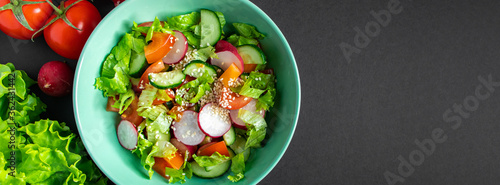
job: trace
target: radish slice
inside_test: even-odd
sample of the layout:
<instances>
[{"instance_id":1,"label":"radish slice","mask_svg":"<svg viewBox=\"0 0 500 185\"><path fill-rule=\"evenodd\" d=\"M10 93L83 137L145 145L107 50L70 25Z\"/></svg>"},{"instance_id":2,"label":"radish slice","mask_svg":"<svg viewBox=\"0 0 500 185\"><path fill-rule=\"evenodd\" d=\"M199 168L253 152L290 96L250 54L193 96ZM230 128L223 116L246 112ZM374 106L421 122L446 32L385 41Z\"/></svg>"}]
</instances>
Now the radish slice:
<instances>
[{"instance_id":1,"label":"radish slice","mask_svg":"<svg viewBox=\"0 0 500 185\"><path fill-rule=\"evenodd\" d=\"M236 54L233 53L229 51L221 51L223 52L218 52L216 53L219 58L212 58L211 60L211 64L219 67L225 71L233 62L237 66L240 71L243 71L243 61L240 55L236 53Z\"/></svg>"},{"instance_id":2,"label":"radish slice","mask_svg":"<svg viewBox=\"0 0 500 185\"><path fill-rule=\"evenodd\" d=\"M180 62L184 57L188 49L188 45L186 37L179 31L175 30L175 36L177 40L176 41L172 47L172 51L168 52L166 56L162 59L165 64L175 64Z\"/></svg>"},{"instance_id":3,"label":"radish slice","mask_svg":"<svg viewBox=\"0 0 500 185\"><path fill-rule=\"evenodd\" d=\"M238 117L238 113L240 109L235 109L237 110L230 110L230 117L232 121L235 125L235 127L243 129L246 129L246 124L239 118ZM261 110L257 112L256 109L256 105L257 101L258 100L252 99L248 104L241 108L242 109L250 111L253 113L259 114L263 117L265 116L265 112L262 108Z\"/></svg>"},{"instance_id":4,"label":"radish slice","mask_svg":"<svg viewBox=\"0 0 500 185\"><path fill-rule=\"evenodd\" d=\"M175 137L181 142L186 145L197 145L202 142L205 136L205 135L199 128L197 119L199 114L195 112L190 110L187 110L183 112L182 117L178 122L174 121L172 130L173 129Z\"/></svg>"},{"instance_id":5,"label":"radish slice","mask_svg":"<svg viewBox=\"0 0 500 185\"><path fill-rule=\"evenodd\" d=\"M225 71L232 63L236 63L235 64L242 73L244 70L244 63L242 58L239 54L236 47L234 46L230 43L226 41L222 40L219 40L215 46L216 53L219 59L215 58L211 58L211 64L219 67Z\"/></svg>"},{"instance_id":6,"label":"radish slice","mask_svg":"<svg viewBox=\"0 0 500 185\"><path fill-rule=\"evenodd\" d=\"M117 135L119 143L126 149L128 150L132 150L136 148L138 139L138 134L134 124L126 120L122 120L119 124L117 128Z\"/></svg>"},{"instance_id":7,"label":"radish slice","mask_svg":"<svg viewBox=\"0 0 500 185\"><path fill-rule=\"evenodd\" d=\"M223 136L231 127L231 122L229 116L229 111L213 103L209 103L202 107L198 116L198 123L200 128L203 132L211 137L215 138Z\"/></svg>"},{"instance_id":8,"label":"radish slice","mask_svg":"<svg viewBox=\"0 0 500 185\"><path fill-rule=\"evenodd\" d=\"M192 155L196 152L197 148L197 146L186 145L181 142L175 138L172 138L170 141L170 143L174 145L183 156L188 152L188 160L189 162L192 158Z\"/></svg>"}]
</instances>

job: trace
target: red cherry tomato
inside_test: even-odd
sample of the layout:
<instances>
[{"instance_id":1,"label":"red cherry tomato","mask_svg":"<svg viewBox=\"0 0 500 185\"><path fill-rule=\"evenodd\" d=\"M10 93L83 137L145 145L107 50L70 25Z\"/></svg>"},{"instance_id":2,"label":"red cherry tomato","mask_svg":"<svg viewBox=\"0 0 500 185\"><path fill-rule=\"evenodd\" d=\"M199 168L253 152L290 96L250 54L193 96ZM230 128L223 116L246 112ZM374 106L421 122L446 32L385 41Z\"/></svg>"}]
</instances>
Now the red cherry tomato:
<instances>
[{"instance_id":1,"label":"red cherry tomato","mask_svg":"<svg viewBox=\"0 0 500 185\"><path fill-rule=\"evenodd\" d=\"M43 0L0 0L0 7L12 6L12 9L6 9L0 11L0 30L6 34L14 38L19 39L27 40L32 38L33 34L42 27L43 27L50 15L52 14L53 10L50 5ZM28 29L19 22L13 12L13 9L22 7L22 15L24 15L24 21L25 25L29 25L32 30ZM25 4L27 3L31 3L33 2L41 2L36 4ZM41 34L37 34L35 37L39 36Z\"/></svg>"},{"instance_id":2,"label":"red cherry tomato","mask_svg":"<svg viewBox=\"0 0 500 185\"><path fill-rule=\"evenodd\" d=\"M44 31L44 36L47 43L50 47L53 50L58 54L66 58L73 59L78 59L84 45L91 33L101 20L101 16L96 7L91 3L86 0L79 1L68 9L67 7L78 0L71 0L67 1L64 1L54 15L53 15L47 20L47 24L51 22L54 19L58 19L48 26ZM78 30L70 26L61 17L65 16L70 23L80 30Z\"/></svg>"}]
</instances>

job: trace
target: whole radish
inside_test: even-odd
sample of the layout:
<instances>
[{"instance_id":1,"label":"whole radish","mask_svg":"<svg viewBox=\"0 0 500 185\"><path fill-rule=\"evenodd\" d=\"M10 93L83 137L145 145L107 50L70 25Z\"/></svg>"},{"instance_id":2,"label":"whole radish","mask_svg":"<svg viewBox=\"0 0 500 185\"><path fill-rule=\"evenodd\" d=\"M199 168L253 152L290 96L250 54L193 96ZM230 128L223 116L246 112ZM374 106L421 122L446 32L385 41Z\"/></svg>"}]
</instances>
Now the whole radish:
<instances>
[{"instance_id":1,"label":"whole radish","mask_svg":"<svg viewBox=\"0 0 500 185\"><path fill-rule=\"evenodd\" d=\"M72 89L74 73L74 70L70 68L68 64L60 61L52 61L48 62L42 66L38 74L38 85L41 90L46 94L51 96L58 97L64 96L70 94Z\"/></svg>"}]
</instances>

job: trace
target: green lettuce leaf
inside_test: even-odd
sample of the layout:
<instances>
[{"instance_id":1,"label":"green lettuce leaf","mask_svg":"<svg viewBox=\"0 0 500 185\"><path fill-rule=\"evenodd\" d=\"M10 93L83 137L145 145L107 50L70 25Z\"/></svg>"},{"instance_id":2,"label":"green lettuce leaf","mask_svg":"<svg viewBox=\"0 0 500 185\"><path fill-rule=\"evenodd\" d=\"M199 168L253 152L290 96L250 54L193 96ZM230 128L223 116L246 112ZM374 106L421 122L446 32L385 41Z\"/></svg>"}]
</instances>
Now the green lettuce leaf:
<instances>
[{"instance_id":1,"label":"green lettuce leaf","mask_svg":"<svg viewBox=\"0 0 500 185\"><path fill-rule=\"evenodd\" d=\"M224 162L228 161L231 158L216 152L209 156L198 156L195 154L193 154L193 159L197 162L200 167L206 167L215 166Z\"/></svg>"},{"instance_id":2,"label":"green lettuce leaf","mask_svg":"<svg viewBox=\"0 0 500 185\"><path fill-rule=\"evenodd\" d=\"M166 167L165 172L165 174L169 176L169 183L174 183L179 182L184 183L186 182L185 178L191 179L192 177L193 172L192 171L191 165L187 160L188 156L186 155L185 154L183 166L178 170L172 168Z\"/></svg>"},{"instance_id":3,"label":"green lettuce leaf","mask_svg":"<svg viewBox=\"0 0 500 185\"><path fill-rule=\"evenodd\" d=\"M262 39L266 36L258 31L257 31L256 27L248 24L242 23L233 23L233 25L239 35L249 38L256 39Z\"/></svg>"},{"instance_id":4,"label":"green lettuce leaf","mask_svg":"<svg viewBox=\"0 0 500 185\"><path fill-rule=\"evenodd\" d=\"M143 109L151 107L154 100L155 100L158 89L154 87L151 85L146 85L145 89L143 90L142 91L139 97L138 105L139 107L138 112L141 112ZM152 120L154 120L153 118Z\"/></svg>"},{"instance_id":5,"label":"green lettuce leaf","mask_svg":"<svg viewBox=\"0 0 500 185\"><path fill-rule=\"evenodd\" d=\"M253 113L250 111L242 109L240 109L238 113L238 118L239 118L244 122L245 122L248 129L247 132L247 137L248 135L247 141L245 144L245 149L252 147L256 148L261 146L260 144L263 140L265 137L267 124L264 118L259 114Z\"/></svg>"},{"instance_id":6,"label":"green lettuce leaf","mask_svg":"<svg viewBox=\"0 0 500 185\"><path fill-rule=\"evenodd\" d=\"M274 75L270 74L266 74L254 71L252 71L246 79L244 84L240 90L238 94L253 98L258 99L257 106L256 104L257 109L261 109L268 110L274 105L274 99L276 94L275 83L275 79Z\"/></svg>"},{"instance_id":7,"label":"green lettuce leaf","mask_svg":"<svg viewBox=\"0 0 500 185\"><path fill-rule=\"evenodd\" d=\"M229 175L228 178L230 180L233 182L237 182L242 179L244 178L245 164L243 152L238 154L231 159L232 160L231 167L231 172L235 175Z\"/></svg>"},{"instance_id":8,"label":"green lettuce leaf","mask_svg":"<svg viewBox=\"0 0 500 185\"><path fill-rule=\"evenodd\" d=\"M128 75L129 69L129 65L131 57L132 50L140 53L145 44L144 40L140 38L135 38L132 34L126 33L122 38L118 44L114 47L103 63L101 71L101 77L97 78L94 86L98 89L102 91L105 97L109 97L117 95L126 93L131 86L130 79Z\"/></svg>"},{"instance_id":9,"label":"green lettuce leaf","mask_svg":"<svg viewBox=\"0 0 500 185\"><path fill-rule=\"evenodd\" d=\"M126 93L117 95L119 96L118 100L115 99L115 103L111 106L119 109L119 114L122 114L130 105L133 101L135 97L135 94L133 90L132 89L128 89ZM112 97L115 98L116 96Z\"/></svg>"},{"instance_id":10,"label":"green lettuce leaf","mask_svg":"<svg viewBox=\"0 0 500 185\"><path fill-rule=\"evenodd\" d=\"M221 27L222 37L224 36L224 32L223 30L226 23L225 17L224 16L222 12L218 12L216 11L215 13L217 16L219 20Z\"/></svg>"},{"instance_id":11,"label":"green lettuce leaf","mask_svg":"<svg viewBox=\"0 0 500 185\"><path fill-rule=\"evenodd\" d=\"M200 77L187 83L180 87L176 94L175 100L178 104L183 105L187 102L191 103L195 103L199 101L203 96L211 91L211 84L213 84L214 80L214 78L207 73L203 73Z\"/></svg>"},{"instance_id":12,"label":"green lettuce leaf","mask_svg":"<svg viewBox=\"0 0 500 185\"><path fill-rule=\"evenodd\" d=\"M244 37L245 36L240 36L236 34L233 34L227 38L227 41L231 43L233 45L237 47L238 46L250 44L254 45L258 45L259 43L256 39Z\"/></svg>"},{"instance_id":13,"label":"green lettuce leaf","mask_svg":"<svg viewBox=\"0 0 500 185\"><path fill-rule=\"evenodd\" d=\"M141 159L141 164L147 171L150 179L151 179L153 174L154 174L154 170L152 168L155 163L154 157L153 154L154 154L158 151L158 147L153 145L153 143L147 140L142 133L141 129L138 134L138 141L136 149L135 149L131 152L134 153Z\"/></svg>"},{"instance_id":14,"label":"green lettuce leaf","mask_svg":"<svg viewBox=\"0 0 500 185\"><path fill-rule=\"evenodd\" d=\"M181 15L176 16L168 18L167 17L167 22L170 28L174 30L178 30L179 31L184 32L188 31L189 32L194 30L194 26L200 23L200 13L198 12L192 12L192 13Z\"/></svg>"}]
</instances>

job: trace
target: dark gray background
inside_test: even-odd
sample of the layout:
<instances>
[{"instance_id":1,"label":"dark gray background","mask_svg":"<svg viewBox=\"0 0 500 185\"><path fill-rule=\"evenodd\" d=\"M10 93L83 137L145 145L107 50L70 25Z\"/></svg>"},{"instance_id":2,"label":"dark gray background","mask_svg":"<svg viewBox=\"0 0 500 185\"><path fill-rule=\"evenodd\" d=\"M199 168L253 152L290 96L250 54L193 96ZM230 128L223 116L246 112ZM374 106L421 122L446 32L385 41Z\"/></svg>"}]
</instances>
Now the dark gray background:
<instances>
[{"instance_id":1,"label":"dark gray background","mask_svg":"<svg viewBox=\"0 0 500 185\"><path fill-rule=\"evenodd\" d=\"M481 76L487 79L490 73L494 81L500 81L499 47L500 39L500 2L464 0L422 1L401 0L402 11L398 15L393 14L388 25L380 28L379 34L371 39L370 44L353 55L349 64L338 45L343 42L354 45L355 27L364 30L366 24L376 20L369 13L387 9L388 0L379 1L359 0L297 0L281 1L251 0L272 18L286 37L295 55L301 78L302 100L300 116L294 137L286 153L276 167L260 184L388 184L384 176L385 171L398 175L399 155L408 160L411 152L420 149L414 142L432 138L433 130L442 128L447 140L437 144L433 153L425 156L420 166L414 166L414 172L398 184L498 184L500 169L499 105L500 101L499 87L485 100L479 101L478 107L471 112L468 118L463 118L460 128L452 129L453 123L444 122L443 114L454 106L475 95L476 87L483 84L477 79ZM34 43L17 41L0 32L0 63L13 62L18 69L26 70L31 77L35 78L40 67L46 62L53 60L66 60L74 67L76 62L62 58L50 50L42 38L36 39ZM44 117L67 122L75 130L72 110L71 97L53 98L45 96L36 88L31 88L49 105ZM110 0L99 0L94 2L103 16L114 7Z\"/></svg>"}]
</instances>

